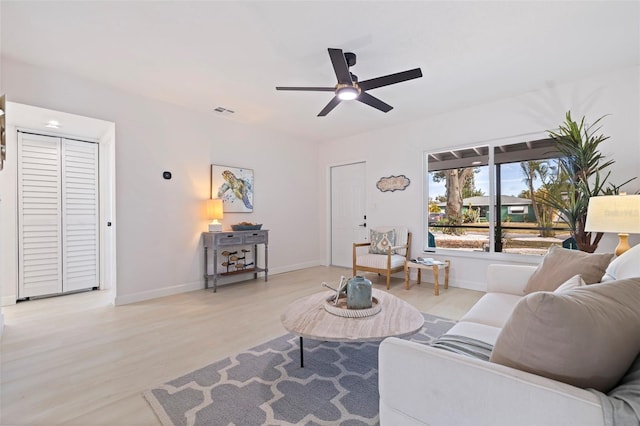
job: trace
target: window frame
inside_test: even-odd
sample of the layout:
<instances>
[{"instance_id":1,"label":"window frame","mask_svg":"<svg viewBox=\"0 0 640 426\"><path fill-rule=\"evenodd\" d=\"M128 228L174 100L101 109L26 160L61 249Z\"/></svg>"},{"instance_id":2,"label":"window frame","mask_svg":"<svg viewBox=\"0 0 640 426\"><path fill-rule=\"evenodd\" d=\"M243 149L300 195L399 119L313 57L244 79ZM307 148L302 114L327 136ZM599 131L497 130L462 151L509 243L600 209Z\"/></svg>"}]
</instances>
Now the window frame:
<instances>
[{"instance_id":1,"label":"window frame","mask_svg":"<svg viewBox=\"0 0 640 426\"><path fill-rule=\"evenodd\" d=\"M429 155L464 150L488 146L488 154L489 194L490 204L487 209L491 217L495 217L499 203L496 203L496 180L500 179L499 170L496 166L496 150L510 145L527 144L538 141L551 139L546 131L540 131L503 138L481 141L475 143L451 147L436 148L423 151L422 156L423 165L422 240L421 250L425 253L440 253L455 257L485 258L489 256L493 259L515 260L526 261L530 259L539 261L542 256L533 254L510 253L495 250L496 221L488 220L489 230L489 251L470 251L439 247L428 247L428 235L430 228L428 223L429 207L429 186L430 180L429 171ZM511 161L505 161L513 154L500 155L499 164L532 160L531 156L514 157ZM549 153L549 147L544 148L534 148L529 151L533 153ZM540 157L536 154L534 159L558 158L561 156L546 156ZM447 169L435 169L434 171Z\"/></svg>"}]
</instances>

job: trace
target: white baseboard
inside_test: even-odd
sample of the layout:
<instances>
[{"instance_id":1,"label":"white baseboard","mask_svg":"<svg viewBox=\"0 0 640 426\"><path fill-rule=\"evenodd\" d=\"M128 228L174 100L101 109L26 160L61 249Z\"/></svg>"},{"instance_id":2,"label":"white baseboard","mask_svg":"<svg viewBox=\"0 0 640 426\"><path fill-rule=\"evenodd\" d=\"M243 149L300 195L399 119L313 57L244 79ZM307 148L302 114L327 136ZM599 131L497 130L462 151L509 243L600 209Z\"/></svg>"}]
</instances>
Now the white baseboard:
<instances>
[{"instance_id":1,"label":"white baseboard","mask_svg":"<svg viewBox=\"0 0 640 426\"><path fill-rule=\"evenodd\" d=\"M486 282L481 282L462 280L454 280L456 281L450 279L449 284L450 287L454 287L478 291L482 292L486 292L487 287ZM422 274L422 284L426 283L425 282L433 284L433 275L429 278L424 271ZM410 270L410 278L414 283L417 279L417 270ZM440 288L443 288L444 280L444 272L439 273L439 280ZM394 275L399 277L401 273L404 280L404 272Z\"/></svg>"},{"instance_id":2,"label":"white baseboard","mask_svg":"<svg viewBox=\"0 0 640 426\"><path fill-rule=\"evenodd\" d=\"M122 296L116 295L114 302L114 306L122 305L173 295L198 290L203 288L203 281L199 280L194 282L182 284L140 292Z\"/></svg>"},{"instance_id":3,"label":"white baseboard","mask_svg":"<svg viewBox=\"0 0 640 426\"><path fill-rule=\"evenodd\" d=\"M17 301L17 299L16 295L12 295L10 296L4 296L0 297L0 306L4 306L15 305Z\"/></svg>"},{"instance_id":4,"label":"white baseboard","mask_svg":"<svg viewBox=\"0 0 640 426\"><path fill-rule=\"evenodd\" d=\"M203 280L193 282L135 293L123 296L117 295L115 298L114 303L116 306L139 302L152 299L203 289ZM269 275L275 275L292 271L322 265L320 260L306 262L275 268L269 268ZM236 281L245 281L250 274L246 276L239 275L233 278L221 279L218 280L218 286L232 283ZM258 274L259 277L264 277L264 272ZM211 288L211 281L209 287Z\"/></svg>"},{"instance_id":5,"label":"white baseboard","mask_svg":"<svg viewBox=\"0 0 640 426\"><path fill-rule=\"evenodd\" d=\"M312 267L319 266L323 266L322 260L315 260L313 261L306 262L275 268L269 268L269 275L274 275L293 271Z\"/></svg>"},{"instance_id":6,"label":"white baseboard","mask_svg":"<svg viewBox=\"0 0 640 426\"><path fill-rule=\"evenodd\" d=\"M454 287L483 292L487 291L487 282L465 281L461 280L451 281L450 279L449 286Z\"/></svg>"}]
</instances>

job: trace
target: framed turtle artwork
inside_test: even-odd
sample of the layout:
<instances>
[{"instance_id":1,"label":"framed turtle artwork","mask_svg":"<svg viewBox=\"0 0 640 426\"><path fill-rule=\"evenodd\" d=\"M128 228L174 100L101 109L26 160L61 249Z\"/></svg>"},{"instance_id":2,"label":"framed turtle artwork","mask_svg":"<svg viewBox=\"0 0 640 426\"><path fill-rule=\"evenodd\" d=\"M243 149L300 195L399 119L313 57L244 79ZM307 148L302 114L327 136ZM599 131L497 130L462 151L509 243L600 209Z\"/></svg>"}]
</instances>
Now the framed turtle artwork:
<instances>
[{"instance_id":1,"label":"framed turtle artwork","mask_svg":"<svg viewBox=\"0 0 640 426\"><path fill-rule=\"evenodd\" d=\"M253 212L254 189L254 174L252 169L233 167L218 165L211 165L211 193L212 198L219 198L223 200L223 213L238 212Z\"/></svg>"}]
</instances>

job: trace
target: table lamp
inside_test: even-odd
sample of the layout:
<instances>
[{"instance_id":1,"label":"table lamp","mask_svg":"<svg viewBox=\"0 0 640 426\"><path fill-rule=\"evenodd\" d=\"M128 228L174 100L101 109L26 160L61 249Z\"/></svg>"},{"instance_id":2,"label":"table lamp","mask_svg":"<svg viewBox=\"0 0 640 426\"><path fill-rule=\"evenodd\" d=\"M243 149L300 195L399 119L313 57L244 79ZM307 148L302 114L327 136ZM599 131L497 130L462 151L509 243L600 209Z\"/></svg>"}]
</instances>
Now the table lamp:
<instances>
[{"instance_id":1,"label":"table lamp","mask_svg":"<svg viewBox=\"0 0 640 426\"><path fill-rule=\"evenodd\" d=\"M207 219L211 220L208 226L209 232L217 232L222 231L222 225L219 220L223 219L223 201L219 198L207 200L206 209Z\"/></svg>"},{"instance_id":2,"label":"table lamp","mask_svg":"<svg viewBox=\"0 0 640 426\"><path fill-rule=\"evenodd\" d=\"M587 216L585 227L585 231L590 232L609 232L618 233L619 239L619 243L615 250L616 256L619 256L630 248L628 241L628 235L631 233L640 233L640 195L612 195L610 196L599 196L591 197L589 201Z\"/></svg>"}]
</instances>

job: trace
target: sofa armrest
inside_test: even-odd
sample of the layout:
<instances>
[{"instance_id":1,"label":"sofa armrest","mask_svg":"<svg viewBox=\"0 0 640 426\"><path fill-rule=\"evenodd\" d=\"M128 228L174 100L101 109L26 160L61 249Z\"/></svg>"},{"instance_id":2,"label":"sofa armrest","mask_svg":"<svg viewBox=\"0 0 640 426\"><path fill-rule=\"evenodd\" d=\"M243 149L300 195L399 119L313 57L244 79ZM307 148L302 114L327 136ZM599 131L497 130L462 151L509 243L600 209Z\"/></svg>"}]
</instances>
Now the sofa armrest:
<instances>
[{"instance_id":1,"label":"sofa armrest","mask_svg":"<svg viewBox=\"0 0 640 426\"><path fill-rule=\"evenodd\" d=\"M489 426L536 425L604 425L603 416L599 398L589 391L497 364L475 359L425 345L396 338L387 338L380 344L379 359L380 425L385 426L403 424L439 426L460 425Z\"/></svg>"},{"instance_id":2,"label":"sofa armrest","mask_svg":"<svg viewBox=\"0 0 640 426\"><path fill-rule=\"evenodd\" d=\"M530 277L536 269L536 266L528 265L491 264L489 264L487 272L487 292L495 292L511 294L522 296L524 295L524 289Z\"/></svg>"}]
</instances>

